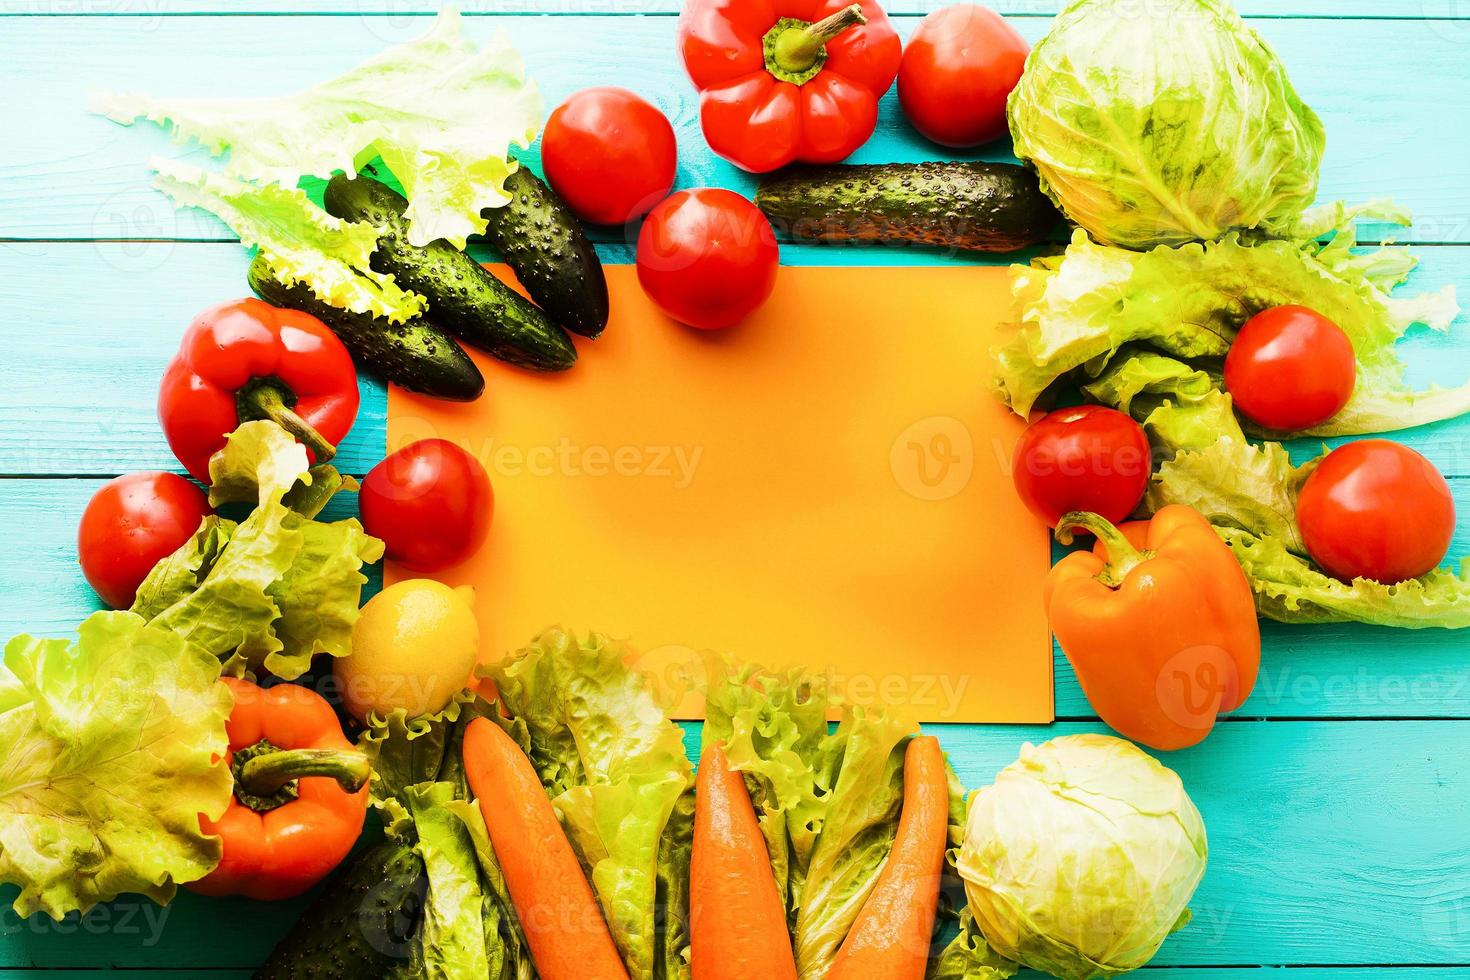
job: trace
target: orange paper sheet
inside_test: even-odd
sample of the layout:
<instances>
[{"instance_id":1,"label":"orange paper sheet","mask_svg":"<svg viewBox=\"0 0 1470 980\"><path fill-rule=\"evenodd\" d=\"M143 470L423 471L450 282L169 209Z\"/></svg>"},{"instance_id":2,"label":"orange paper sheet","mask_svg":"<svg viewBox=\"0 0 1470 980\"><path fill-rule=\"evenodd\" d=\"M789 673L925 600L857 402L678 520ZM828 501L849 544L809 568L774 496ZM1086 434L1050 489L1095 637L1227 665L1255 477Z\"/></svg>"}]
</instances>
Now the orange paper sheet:
<instances>
[{"instance_id":1,"label":"orange paper sheet","mask_svg":"<svg viewBox=\"0 0 1470 980\"><path fill-rule=\"evenodd\" d=\"M1053 719L1052 655L1040 597L1050 555L1046 530L1020 505L1010 481L1009 454L1022 425L990 395L988 348L1009 304L1006 277L1001 268L782 268L773 298L734 330L710 335L675 325L646 300L631 265L607 268L614 313L602 339L578 342L580 363L561 375L535 375L477 357L488 381L484 397L465 406L390 391L388 448L431 436L454 439L488 467L497 497L494 523L486 546L470 561L439 576L452 585L475 585L484 659L500 658L551 624L627 640L678 717L700 715L699 683L711 650L772 666L799 665L826 673L848 703L898 705L931 722L1049 722Z\"/></svg>"}]
</instances>

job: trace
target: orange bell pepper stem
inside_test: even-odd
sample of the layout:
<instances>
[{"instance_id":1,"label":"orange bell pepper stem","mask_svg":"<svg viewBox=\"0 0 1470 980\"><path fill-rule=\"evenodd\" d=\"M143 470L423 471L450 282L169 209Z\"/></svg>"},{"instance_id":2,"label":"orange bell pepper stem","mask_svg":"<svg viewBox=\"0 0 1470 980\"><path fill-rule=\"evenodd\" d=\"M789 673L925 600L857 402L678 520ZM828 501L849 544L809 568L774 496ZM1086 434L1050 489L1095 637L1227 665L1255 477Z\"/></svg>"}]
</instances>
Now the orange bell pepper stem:
<instances>
[{"instance_id":1,"label":"orange bell pepper stem","mask_svg":"<svg viewBox=\"0 0 1470 980\"><path fill-rule=\"evenodd\" d=\"M1120 529L1095 514L1067 514L1057 526L1058 540L1068 544L1074 530L1085 530L1098 537L1095 551L1070 553L1054 567L1047 580L1044 599L1054 636L1069 660L1088 699L1098 716L1122 735L1155 749L1170 750L1196 745L1208 735L1219 715L1238 709L1252 691L1260 666L1260 636L1251 587L1236 559L1205 518L1191 508L1173 505L1161 509L1149 523Z\"/></svg>"},{"instance_id":2,"label":"orange bell pepper stem","mask_svg":"<svg viewBox=\"0 0 1470 980\"><path fill-rule=\"evenodd\" d=\"M308 890L343 860L360 835L366 811L371 762L345 738L333 709L323 698L305 687L289 683L263 689L242 679L222 678L236 700L227 724L229 750L223 762L235 777L234 795L218 822L201 817L203 831L221 836L223 849L220 863L208 876L186 886L203 895L240 895L263 900L287 899Z\"/></svg>"}]
</instances>

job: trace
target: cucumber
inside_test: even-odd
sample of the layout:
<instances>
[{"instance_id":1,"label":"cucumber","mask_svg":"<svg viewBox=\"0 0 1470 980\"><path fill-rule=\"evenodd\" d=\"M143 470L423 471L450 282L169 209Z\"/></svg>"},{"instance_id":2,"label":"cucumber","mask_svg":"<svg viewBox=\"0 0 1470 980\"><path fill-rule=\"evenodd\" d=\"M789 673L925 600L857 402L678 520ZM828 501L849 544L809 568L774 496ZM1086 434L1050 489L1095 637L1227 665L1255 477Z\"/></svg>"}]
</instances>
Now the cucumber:
<instances>
[{"instance_id":1,"label":"cucumber","mask_svg":"<svg viewBox=\"0 0 1470 980\"><path fill-rule=\"evenodd\" d=\"M417 937L428 883L423 863L408 842L384 840L363 852L328 884L253 976L253 980L351 980L388 976L393 968L407 963Z\"/></svg>"},{"instance_id":2,"label":"cucumber","mask_svg":"<svg viewBox=\"0 0 1470 980\"><path fill-rule=\"evenodd\" d=\"M592 339L599 336L606 326L610 309L605 276L595 250L579 222L553 192L523 164L506 180L505 190L512 197L506 205L481 212L488 222L485 236L512 269L535 302L567 330Z\"/></svg>"},{"instance_id":3,"label":"cucumber","mask_svg":"<svg viewBox=\"0 0 1470 980\"><path fill-rule=\"evenodd\" d=\"M328 183L324 198L326 211L341 219L374 224L383 230L370 262L375 271L393 274L398 285L421 294L428 300L430 317L457 337L503 361L536 370L551 371L569 369L578 356L566 332L529 301L504 284L462 250L440 239L421 248L408 243L407 200L394 190L367 176L352 180L339 173Z\"/></svg>"},{"instance_id":4,"label":"cucumber","mask_svg":"<svg viewBox=\"0 0 1470 980\"><path fill-rule=\"evenodd\" d=\"M1062 217L1041 189L1034 172L1013 164L973 162L912 164L846 165L794 168L762 183L754 201L778 229L798 240L922 245L988 252L1008 252L1038 243L1048 237Z\"/></svg>"},{"instance_id":5,"label":"cucumber","mask_svg":"<svg viewBox=\"0 0 1470 980\"><path fill-rule=\"evenodd\" d=\"M408 391L456 401L475 400L483 392L484 380L479 370L459 346L439 326L421 317L396 325L383 318L341 310L318 299L306 286L283 284L259 255L249 268L248 283L260 297L273 305L300 310L322 320L343 342L359 365Z\"/></svg>"}]
</instances>

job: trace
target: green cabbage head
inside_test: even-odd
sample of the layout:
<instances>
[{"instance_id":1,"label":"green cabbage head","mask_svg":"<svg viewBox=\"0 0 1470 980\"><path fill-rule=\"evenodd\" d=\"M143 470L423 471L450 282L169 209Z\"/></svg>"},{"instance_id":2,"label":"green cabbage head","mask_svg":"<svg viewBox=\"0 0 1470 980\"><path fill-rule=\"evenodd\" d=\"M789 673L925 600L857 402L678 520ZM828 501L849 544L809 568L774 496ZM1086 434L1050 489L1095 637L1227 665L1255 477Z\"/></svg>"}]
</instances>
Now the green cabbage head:
<instances>
[{"instance_id":1,"label":"green cabbage head","mask_svg":"<svg viewBox=\"0 0 1470 980\"><path fill-rule=\"evenodd\" d=\"M1281 233L1314 200L1325 135L1320 120L1298 96L1275 52L1222 0L1075 0L1058 16L1051 31L1030 53L1023 76L1009 98L1009 121L1017 156L1037 167L1045 190L1070 218L1101 242L1133 248L1215 239L1230 230L1258 228Z\"/></svg>"},{"instance_id":2,"label":"green cabbage head","mask_svg":"<svg viewBox=\"0 0 1470 980\"><path fill-rule=\"evenodd\" d=\"M958 865L976 924L996 954L1064 980L1091 980L1135 970L1149 961L1169 934L1185 926L1190 916L1187 906L1206 869L1207 847L1204 823L1176 775L1129 742L1104 734L1062 736L1038 746L1024 745L1019 759L973 796Z\"/></svg>"}]
</instances>

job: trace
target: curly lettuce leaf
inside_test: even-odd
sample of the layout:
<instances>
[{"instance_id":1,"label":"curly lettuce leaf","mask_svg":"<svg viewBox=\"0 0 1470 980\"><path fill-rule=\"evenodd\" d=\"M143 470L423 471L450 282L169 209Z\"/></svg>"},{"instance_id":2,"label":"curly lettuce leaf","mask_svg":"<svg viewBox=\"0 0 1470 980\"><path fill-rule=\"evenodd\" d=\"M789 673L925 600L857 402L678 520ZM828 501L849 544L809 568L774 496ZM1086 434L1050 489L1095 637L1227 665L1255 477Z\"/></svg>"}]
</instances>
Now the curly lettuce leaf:
<instances>
[{"instance_id":1,"label":"curly lettuce leaf","mask_svg":"<svg viewBox=\"0 0 1470 980\"><path fill-rule=\"evenodd\" d=\"M214 213L249 247L255 247L275 274L287 285L302 284L324 302L338 308L402 322L424 312L427 303L419 294L399 288L392 275L375 272L370 266L370 256L377 246L380 231L372 225L337 219L314 205L299 188L256 184L162 159L152 160L156 185L180 207L195 207Z\"/></svg>"},{"instance_id":2,"label":"curly lettuce leaf","mask_svg":"<svg viewBox=\"0 0 1470 980\"><path fill-rule=\"evenodd\" d=\"M1197 509L1215 524L1279 538L1295 551L1306 552L1295 518L1297 496L1316 465L1315 461L1297 467L1279 442L1249 442L1234 413L1230 396L1219 390L1217 377L1164 355L1142 349L1116 358L1098 378L1082 389L1095 400L1132 415L1144 428L1159 460L1144 502L1144 511L1154 512L1169 504L1183 504Z\"/></svg>"},{"instance_id":3,"label":"curly lettuce leaf","mask_svg":"<svg viewBox=\"0 0 1470 980\"><path fill-rule=\"evenodd\" d=\"M288 492L301 480L310 485L312 478L307 450L279 425L271 421L257 420L244 423L226 437L226 445L209 460L209 502L212 507L239 502L254 504L265 504L273 491Z\"/></svg>"},{"instance_id":4,"label":"curly lettuce leaf","mask_svg":"<svg viewBox=\"0 0 1470 980\"><path fill-rule=\"evenodd\" d=\"M911 721L883 712L850 708L823 749L818 766L818 783L831 786L817 840L806 868L794 935L794 946L799 976L806 980L819 980L826 975L836 954L872 890L892 848L902 805L904 752L908 741L917 728Z\"/></svg>"},{"instance_id":5,"label":"curly lettuce leaf","mask_svg":"<svg viewBox=\"0 0 1470 980\"><path fill-rule=\"evenodd\" d=\"M472 842L480 866L483 901L481 911L482 922L488 956L488 980L534 980L535 972L527 942L513 906L506 881L494 853L480 807L462 799L456 799L444 804L444 809L462 822Z\"/></svg>"},{"instance_id":6,"label":"curly lettuce leaf","mask_svg":"<svg viewBox=\"0 0 1470 980\"><path fill-rule=\"evenodd\" d=\"M145 96L102 93L92 99L91 110L128 126L141 117L171 130L179 140L195 139L214 155L228 154L227 174L292 190L303 175L327 179L340 170L351 176L378 155L403 185L408 201L409 243L422 247L441 237L462 248L468 235L485 231L482 209L500 207L509 200L503 184L516 165L508 158L512 143L529 148L539 129L543 108L538 88L526 78L521 59L503 33L481 47L464 37L462 17L446 8L423 37L387 49L344 74L293 96L246 99L156 99ZM279 276L289 270L271 263Z\"/></svg>"},{"instance_id":7,"label":"curly lettuce leaf","mask_svg":"<svg viewBox=\"0 0 1470 980\"><path fill-rule=\"evenodd\" d=\"M657 899L669 879L659 860L671 854L667 836L692 784L691 768L683 746L683 731L665 716L646 677L630 669L624 661L627 649L595 634L584 640L555 628L534 639L530 646L489 669L509 718L500 721L528 753L581 860L601 904L610 929L632 976L681 975L682 958L670 964Z\"/></svg>"},{"instance_id":8,"label":"curly lettuce leaf","mask_svg":"<svg viewBox=\"0 0 1470 980\"><path fill-rule=\"evenodd\" d=\"M959 932L932 964L926 980L1006 980L1018 973L1019 967L993 951L976 925L971 911L967 908L961 912Z\"/></svg>"},{"instance_id":9,"label":"curly lettuce leaf","mask_svg":"<svg viewBox=\"0 0 1470 980\"><path fill-rule=\"evenodd\" d=\"M220 859L220 841L201 832L200 814L218 819L230 799L232 783L228 770L214 762L226 749L225 722L232 705L227 687L218 683L219 662L173 632L151 626L129 612L97 612L81 624L76 643L17 636L6 645L0 671L0 844L0 881L21 886L13 907L22 917L41 910L56 919L132 891L165 904L178 884L207 875Z\"/></svg>"},{"instance_id":10,"label":"curly lettuce leaf","mask_svg":"<svg viewBox=\"0 0 1470 980\"><path fill-rule=\"evenodd\" d=\"M708 694L706 737L723 743L731 766L746 775L777 881L786 897L799 976L822 978L875 884L891 848L901 810L904 749L917 727L908 719L882 712L849 707L835 731L828 733L827 713L835 705L820 680L795 671L783 675L747 669L718 678Z\"/></svg>"},{"instance_id":11,"label":"curly lettuce leaf","mask_svg":"<svg viewBox=\"0 0 1470 980\"><path fill-rule=\"evenodd\" d=\"M797 669L781 675L748 667L718 675L706 696L705 739L723 744L731 766L745 775L772 863L775 877L794 926L806 869L811 859L825 806L824 787L817 784L815 765L828 738L828 712L831 702L822 677L807 677Z\"/></svg>"},{"instance_id":12,"label":"curly lettuce leaf","mask_svg":"<svg viewBox=\"0 0 1470 980\"><path fill-rule=\"evenodd\" d=\"M382 559L384 543L366 533L355 519L323 524L288 505L293 501L314 515L337 490L356 485L329 466L308 469L307 451L273 421L251 421L240 426L211 460L211 504L254 503L254 510L240 523L210 515L192 539L154 568L139 590L132 611L161 627L171 629L224 660L230 670L264 670L287 680L304 674L315 655L345 656L350 652L351 632L359 614L364 564Z\"/></svg>"},{"instance_id":13,"label":"curly lettuce leaf","mask_svg":"<svg viewBox=\"0 0 1470 980\"><path fill-rule=\"evenodd\" d=\"M380 810L387 830L392 836L406 814L396 801L410 786L433 782L449 783L455 790L456 798L468 800L471 795L463 768L461 750L464 730L475 717L494 717L495 708L475 691L467 688L457 693L441 712L409 717L403 709L397 709L385 717L372 716L357 745L373 762L370 796L373 805Z\"/></svg>"},{"instance_id":14,"label":"curly lettuce leaf","mask_svg":"<svg viewBox=\"0 0 1470 980\"><path fill-rule=\"evenodd\" d=\"M368 581L361 568L384 558L384 542L366 533L355 518L326 524L293 515L286 523L302 533L302 546L291 566L268 590L281 612L273 627L282 649L264 662L267 669L278 676L295 670L297 677L320 653L338 657L350 655L352 630L358 618L362 587Z\"/></svg>"},{"instance_id":15,"label":"curly lettuce leaf","mask_svg":"<svg viewBox=\"0 0 1470 980\"><path fill-rule=\"evenodd\" d=\"M398 798L413 825L414 849L423 862L428 883L417 941L412 946L407 975L438 980L482 980L490 975L490 958L482 914L484 899L478 854L465 822L447 807L457 798L453 785L446 783L428 783L406 787Z\"/></svg>"},{"instance_id":16,"label":"curly lettuce leaf","mask_svg":"<svg viewBox=\"0 0 1470 980\"><path fill-rule=\"evenodd\" d=\"M282 662L283 644L273 628L282 611L270 589L284 577L303 549L305 534L294 523L294 514L280 502L280 491L233 528L227 540L192 589L185 578L172 576L173 595L165 596L161 591L162 583L153 583L158 567L145 581L133 610L141 614L165 597L173 602L149 616L150 624L176 633L218 657L253 668L268 667L285 671L287 680L299 675L307 666L293 672L293 664ZM194 550L197 537L183 548Z\"/></svg>"},{"instance_id":17,"label":"curly lettuce leaf","mask_svg":"<svg viewBox=\"0 0 1470 980\"><path fill-rule=\"evenodd\" d=\"M1414 265L1411 255L1391 245L1365 256L1351 252L1354 241L1350 226L1342 226L1328 243L1227 236L1219 241L1133 252L1098 244L1079 231L1061 257L1049 257L1012 270L1012 292L1019 314L994 351L1000 394L1019 414L1027 414L1050 387L1077 371L1096 377L1125 344L1140 344L1183 360L1223 357L1240 326L1257 312L1278 305L1299 304L1316 310L1342 327L1353 343L1358 360L1358 383L1353 402L1329 425L1332 434L1381 430L1432 421L1458 411L1470 391L1418 393L1405 401L1404 367L1394 351L1395 341L1415 322L1446 331L1458 311L1452 287L1421 297L1394 297L1388 292ZM1401 212L1348 210L1342 220L1368 216L1401 219Z\"/></svg>"},{"instance_id":18,"label":"curly lettuce leaf","mask_svg":"<svg viewBox=\"0 0 1470 980\"><path fill-rule=\"evenodd\" d=\"M1243 567L1255 593L1258 611L1267 618L1288 623L1356 622L1413 629L1431 628L1470 629L1470 561L1463 563L1458 574L1444 567L1418 579L1390 585L1359 578L1348 584L1325 574L1304 558L1290 552L1284 542L1272 536L1259 536L1234 528L1216 528Z\"/></svg>"}]
</instances>

